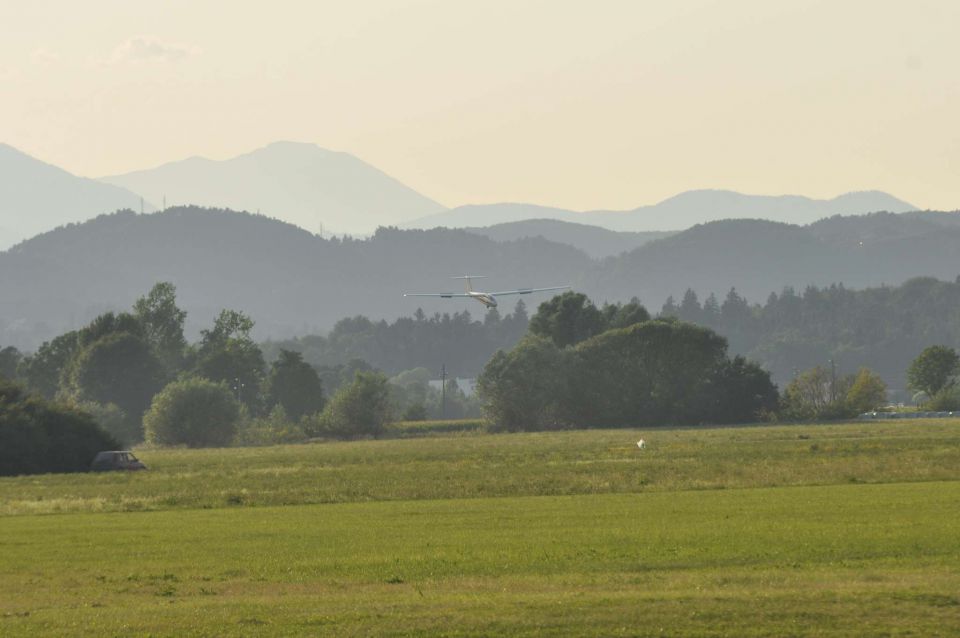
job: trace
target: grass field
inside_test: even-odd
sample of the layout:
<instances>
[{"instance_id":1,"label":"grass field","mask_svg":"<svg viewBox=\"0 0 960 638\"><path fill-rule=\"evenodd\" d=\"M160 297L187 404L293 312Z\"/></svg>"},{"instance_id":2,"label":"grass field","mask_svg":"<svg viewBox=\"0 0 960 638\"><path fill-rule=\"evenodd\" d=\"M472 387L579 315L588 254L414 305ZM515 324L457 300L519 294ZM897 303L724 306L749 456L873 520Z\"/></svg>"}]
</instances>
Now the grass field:
<instances>
[{"instance_id":1,"label":"grass field","mask_svg":"<svg viewBox=\"0 0 960 638\"><path fill-rule=\"evenodd\" d=\"M443 437L221 450L144 450L140 455L152 469L138 474L52 475L0 479L0 635L154 634L159 635L685 635L704 636L821 635L960 635L960 422L911 422L644 431L649 449L636 450L638 431L608 430L506 435L462 434Z\"/></svg>"}]
</instances>

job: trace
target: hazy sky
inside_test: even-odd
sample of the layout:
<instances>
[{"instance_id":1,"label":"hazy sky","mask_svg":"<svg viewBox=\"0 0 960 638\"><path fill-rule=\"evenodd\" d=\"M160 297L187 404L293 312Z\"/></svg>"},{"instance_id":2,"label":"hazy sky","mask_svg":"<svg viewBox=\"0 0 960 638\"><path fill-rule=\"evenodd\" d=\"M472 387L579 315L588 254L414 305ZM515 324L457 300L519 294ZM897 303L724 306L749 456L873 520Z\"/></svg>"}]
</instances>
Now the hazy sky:
<instances>
[{"instance_id":1,"label":"hazy sky","mask_svg":"<svg viewBox=\"0 0 960 638\"><path fill-rule=\"evenodd\" d=\"M356 155L443 204L522 201L573 208L633 208L691 188L725 188L761 194L796 193L825 198L848 190L883 189L922 207L960 209L960 2L954 1L586 1L247 1L0 0L0 141L86 177L125 172L195 155L223 159L281 139L305 141Z\"/></svg>"}]
</instances>

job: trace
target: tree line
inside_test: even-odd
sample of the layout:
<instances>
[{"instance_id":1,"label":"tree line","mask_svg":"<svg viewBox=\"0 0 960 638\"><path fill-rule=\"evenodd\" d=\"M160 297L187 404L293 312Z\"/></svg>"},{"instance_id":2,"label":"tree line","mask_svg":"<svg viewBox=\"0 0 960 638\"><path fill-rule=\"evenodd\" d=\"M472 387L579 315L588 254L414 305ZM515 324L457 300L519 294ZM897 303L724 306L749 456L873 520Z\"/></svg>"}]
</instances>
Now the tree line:
<instances>
[{"instance_id":1,"label":"tree line","mask_svg":"<svg viewBox=\"0 0 960 638\"><path fill-rule=\"evenodd\" d=\"M729 354L727 339L714 330L685 320L668 311L655 318L637 301L597 306L583 294L570 291L542 303L528 321L522 303L508 318L474 322L467 313L428 319L421 314L389 324L356 317L339 323L336 334L287 342L301 351L270 344L264 349L251 338L254 321L242 312L224 309L194 344L188 343L182 331L186 313L177 306L174 286L159 282L127 312L102 314L84 328L61 335L25 357L13 348L0 349L0 376L19 381L27 390L6 380L0 388L0 441L7 456L29 459L36 455L59 460L46 469L78 469L76 460L90 447L129 445L145 439L155 444L201 446L295 442L314 437L379 436L390 420L436 417L440 391L430 387L431 371L422 367L402 371L391 378L359 358L318 368L305 359L311 343L330 361L357 353L354 346L388 334L418 335L422 341L467 334L508 335L521 321L528 329L515 346L498 349L481 369L476 398L468 400L453 383L447 386L447 416L485 415L493 428L512 430L749 422L764 419L807 420L846 418L884 405L888 393L882 377L865 367L850 375L820 365L798 372L780 395L767 370L742 356ZM908 368L909 386L934 409L960 409L960 356L949 346L927 347ZM68 462L62 441L78 441L94 430L98 433ZM3 470L36 471L37 462L3 460ZM268 365L264 350L277 353Z\"/></svg>"},{"instance_id":2,"label":"tree line","mask_svg":"<svg viewBox=\"0 0 960 638\"><path fill-rule=\"evenodd\" d=\"M292 339L267 341L261 345L269 361L282 349L301 353L304 360L320 370L333 368L358 359L392 376L409 369L425 367L438 374L442 365L462 377L475 377L496 349L513 347L525 333L529 321L525 303L520 299L512 312L502 316L496 307L489 310L477 321L468 310L451 313L438 313L428 316L419 307L412 317L402 317L392 322L372 320L362 315L341 319L326 336L308 335Z\"/></svg>"},{"instance_id":3,"label":"tree line","mask_svg":"<svg viewBox=\"0 0 960 638\"><path fill-rule=\"evenodd\" d=\"M800 293L789 287L769 295L764 304L751 304L733 288L722 299L711 293L702 302L691 289L679 301L668 297L659 316L674 317L712 329L726 337L731 350L763 365L778 383L787 384L800 372L818 366L829 367L831 359L837 368L849 374L864 366L876 372L892 390L893 397L901 401L909 401L911 397L906 371L913 358L927 346L941 344L951 347L960 347L960 281L949 282L923 277L907 281L903 285L851 290L840 284L823 287L809 286Z\"/></svg>"},{"instance_id":4,"label":"tree line","mask_svg":"<svg viewBox=\"0 0 960 638\"><path fill-rule=\"evenodd\" d=\"M399 332L422 344L422 356L442 342L475 342L478 335L509 341L518 324L526 328L527 319L523 303L503 320L492 314L483 322L472 321L468 312L425 318L422 312L390 325L357 317L341 321L329 337L307 337L282 344L269 343L262 347L251 336L255 321L241 311L223 309L195 343L189 343L184 335L185 312L177 304L175 286L162 281L134 303L129 312L105 312L82 328L60 335L26 356L13 347L0 348L0 375L59 408L91 416L118 445L129 446L145 440L157 444L198 446L302 441L312 437L378 435L390 419L458 418L481 415L478 402L465 396L452 378L443 390L431 386L432 372L422 367L402 371L391 379L378 368L355 355L373 353L367 344L372 340L390 340ZM305 360L304 354L320 360L317 366Z\"/></svg>"}]
</instances>

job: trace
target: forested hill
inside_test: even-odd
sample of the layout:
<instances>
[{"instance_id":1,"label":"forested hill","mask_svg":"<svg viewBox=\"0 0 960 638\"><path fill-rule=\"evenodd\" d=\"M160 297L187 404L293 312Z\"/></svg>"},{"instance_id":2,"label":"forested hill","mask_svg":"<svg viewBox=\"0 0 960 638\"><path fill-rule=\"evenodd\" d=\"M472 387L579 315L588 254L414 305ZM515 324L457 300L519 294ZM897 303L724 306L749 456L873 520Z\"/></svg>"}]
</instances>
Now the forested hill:
<instances>
[{"instance_id":1,"label":"forested hill","mask_svg":"<svg viewBox=\"0 0 960 638\"><path fill-rule=\"evenodd\" d=\"M701 295L728 290L732 285L751 301L763 301L771 293L790 285L800 291L809 285L825 286L840 282L849 288L899 284L915 276L931 276L952 281L960 272L960 213L912 213L904 214L876 213L864 216L832 217L804 227L759 220L729 220L700 225L670 237L649 243L628 253L605 260L581 286L599 298L616 298L631 289L649 304L658 304L669 295L679 296L688 286Z\"/></svg>"},{"instance_id":2,"label":"forested hill","mask_svg":"<svg viewBox=\"0 0 960 638\"><path fill-rule=\"evenodd\" d=\"M469 310L479 317L483 309L473 301L456 299L404 298L401 293L456 291L460 283L447 278L459 274L485 274L490 278L475 282L490 290L570 284L596 301L624 301L634 296L655 311L670 294L679 299L688 287L704 298L710 293L724 294L732 287L751 302L763 302L771 292L842 283L848 288L898 284L920 275L953 281L960 272L960 213L875 214L857 217L834 217L805 227L755 220L733 220L705 224L599 262L571 246L536 238L500 242L461 230L411 230L381 229L369 240L323 239L290 224L251 214L193 208L177 208L149 216L123 212L51 231L0 254L0 343L30 349L61 332L81 326L103 311L124 308L158 281L173 281L189 318L188 331L193 337L223 307L244 311L257 321L256 338L285 337L327 331L340 318L361 314L376 320L410 316L419 306L428 314ZM532 312L545 297L525 298ZM510 312L514 301L504 297L502 312Z\"/></svg>"},{"instance_id":3,"label":"forested hill","mask_svg":"<svg viewBox=\"0 0 960 638\"><path fill-rule=\"evenodd\" d=\"M46 339L84 324L105 310L123 309L159 280L176 284L179 302L188 313L187 332L194 337L223 308L243 310L257 321L257 338L292 336L326 331L340 318L360 314L375 318L392 318L411 314L420 306L428 313L469 309L480 315L483 307L471 301L402 297L403 292L460 290L464 282L448 280L456 274L486 274L490 278L477 281L498 288L572 283L594 264L585 254L571 247L536 239L499 243L478 235L453 230L407 231L381 229L368 240L323 239L290 224L251 214L193 208L178 208L150 215L121 212L45 233L0 255L0 343L33 348ZM510 312L514 304L506 301L503 312Z\"/></svg>"}]
</instances>

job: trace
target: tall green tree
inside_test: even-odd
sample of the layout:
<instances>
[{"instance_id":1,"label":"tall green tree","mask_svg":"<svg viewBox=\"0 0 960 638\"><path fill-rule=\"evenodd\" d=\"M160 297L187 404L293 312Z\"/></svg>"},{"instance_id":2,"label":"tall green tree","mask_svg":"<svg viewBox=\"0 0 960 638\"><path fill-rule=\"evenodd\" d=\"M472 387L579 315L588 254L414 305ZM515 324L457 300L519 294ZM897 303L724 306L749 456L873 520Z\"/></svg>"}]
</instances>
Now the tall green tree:
<instances>
[{"instance_id":1,"label":"tall green tree","mask_svg":"<svg viewBox=\"0 0 960 638\"><path fill-rule=\"evenodd\" d=\"M281 349L279 358L273 362L266 384L267 406L281 405L288 417L296 421L302 417L322 411L324 404L323 387L317 371L304 361L301 353Z\"/></svg>"},{"instance_id":2,"label":"tall green tree","mask_svg":"<svg viewBox=\"0 0 960 638\"><path fill-rule=\"evenodd\" d=\"M105 404L115 404L132 419L138 422L154 396L162 386L162 366L143 337L127 332L118 332L105 335L83 347L76 355L70 367L70 388L79 398Z\"/></svg>"},{"instance_id":3,"label":"tall green tree","mask_svg":"<svg viewBox=\"0 0 960 638\"><path fill-rule=\"evenodd\" d=\"M254 412L259 412L261 390L264 374L265 363L262 352L250 335L255 322L243 313L231 310L223 310L217 318L212 329L201 331L201 342L198 349L195 370L196 375L217 382L223 382L234 391L238 399Z\"/></svg>"},{"instance_id":4,"label":"tall green tree","mask_svg":"<svg viewBox=\"0 0 960 638\"><path fill-rule=\"evenodd\" d=\"M127 333L145 339L145 333L143 325L136 316L125 312L118 313L108 312L98 316L87 325L78 331L78 343L81 348L91 344L104 337L120 333Z\"/></svg>"},{"instance_id":5,"label":"tall green tree","mask_svg":"<svg viewBox=\"0 0 960 638\"><path fill-rule=\"evenodd\" d=\"M162 363L166 377L171 378L182 368L187 344L184 335L184 324L187 313L179 308L176 303L176 288L171 282L158 282L147 295L138 299L134 305L134 312L142 326L147 340Z\"/></svg>"},{"instance_id":6,"label":"tall green tree","mask_svg":"<svg viewBox=\"0 0 960 638\"><path fill-rule=\"evenodd\" d=\"M71 331L42 344L35 354L24 357L18 369L18 375L26 384L29 389L40 394L47 399L53 399L57 394L61 386L61 378L64 370L79 348L78 331Z\"/></svg>"},{"instance_id":7,"label":"tall green tree","mask_svg":"<svg viewBox=\"0 0 960 638\"><path fill-rule=\"evenodd\" d=\"M678 317L685 322L698 323L702 322L703 318L702 308L697 295L693 290L688 288L686 291L678 308Z\"/></svg>"},{"instance_id":8,"label":"tall green tree","mask_svg":"<svg viewBox=\"0 0 960 638\"><path fill-rule=\"evenodd\" d=\"M721 322L721 308L714 293L711 293L704 302L701 313L700 323L705 326L714 330L718 328Z\"/></svg>"},{"instance_id":9,"label":"tall green tree","mask_svg":"<svg viewBox=\"0 0 960 638\"><path fill-rule=\"evenodd\" d=\"M568 397L568 353L560 349L552 339L531 333L510 351L497 351L484 368L477 382L477 390L483 402L483 410L488 419L499 427L511 431L555 429L568 425L568 409L565 403Z\"/></svg>"},{"instance_id":10,"label":"tall green tree","mask_svg":"<svg viewBox=\"0 0 960 638\"><path fill-rule=\"evenodd\" d=\"M641 304L637 298L633 298L631 301L625 304L605 304L602 310L604 321L604 330L625 328L637 323L642 323L651 319L650 315L646 308Z\"/></svg>"},{"instance_id":11,"label":"tall green tree","mask_svg":"<svg viewBox=\"0 0 960 638\"><path fill-rule=\"evenodd\" d=\"M536 313L530 320L529 329L532 334L550 339L559 347L566 347L582 341L602 332L605 326L603 315L585 294L568 291L540 304Z\"/></svg>"},{"instance_id":12,"label":"tall green tree","mask_svg":"<svg viewBox=\"0 0 960 638\"><path fill-rule=\"evenodd\" d=\"M960 357L954 349L943 345L936 345L925 348L921 353L911 364L907 372L909 386L914 390L924 392L931 397L955 384L957 375L960 370Z\"/></svg>"}]
</instances>

